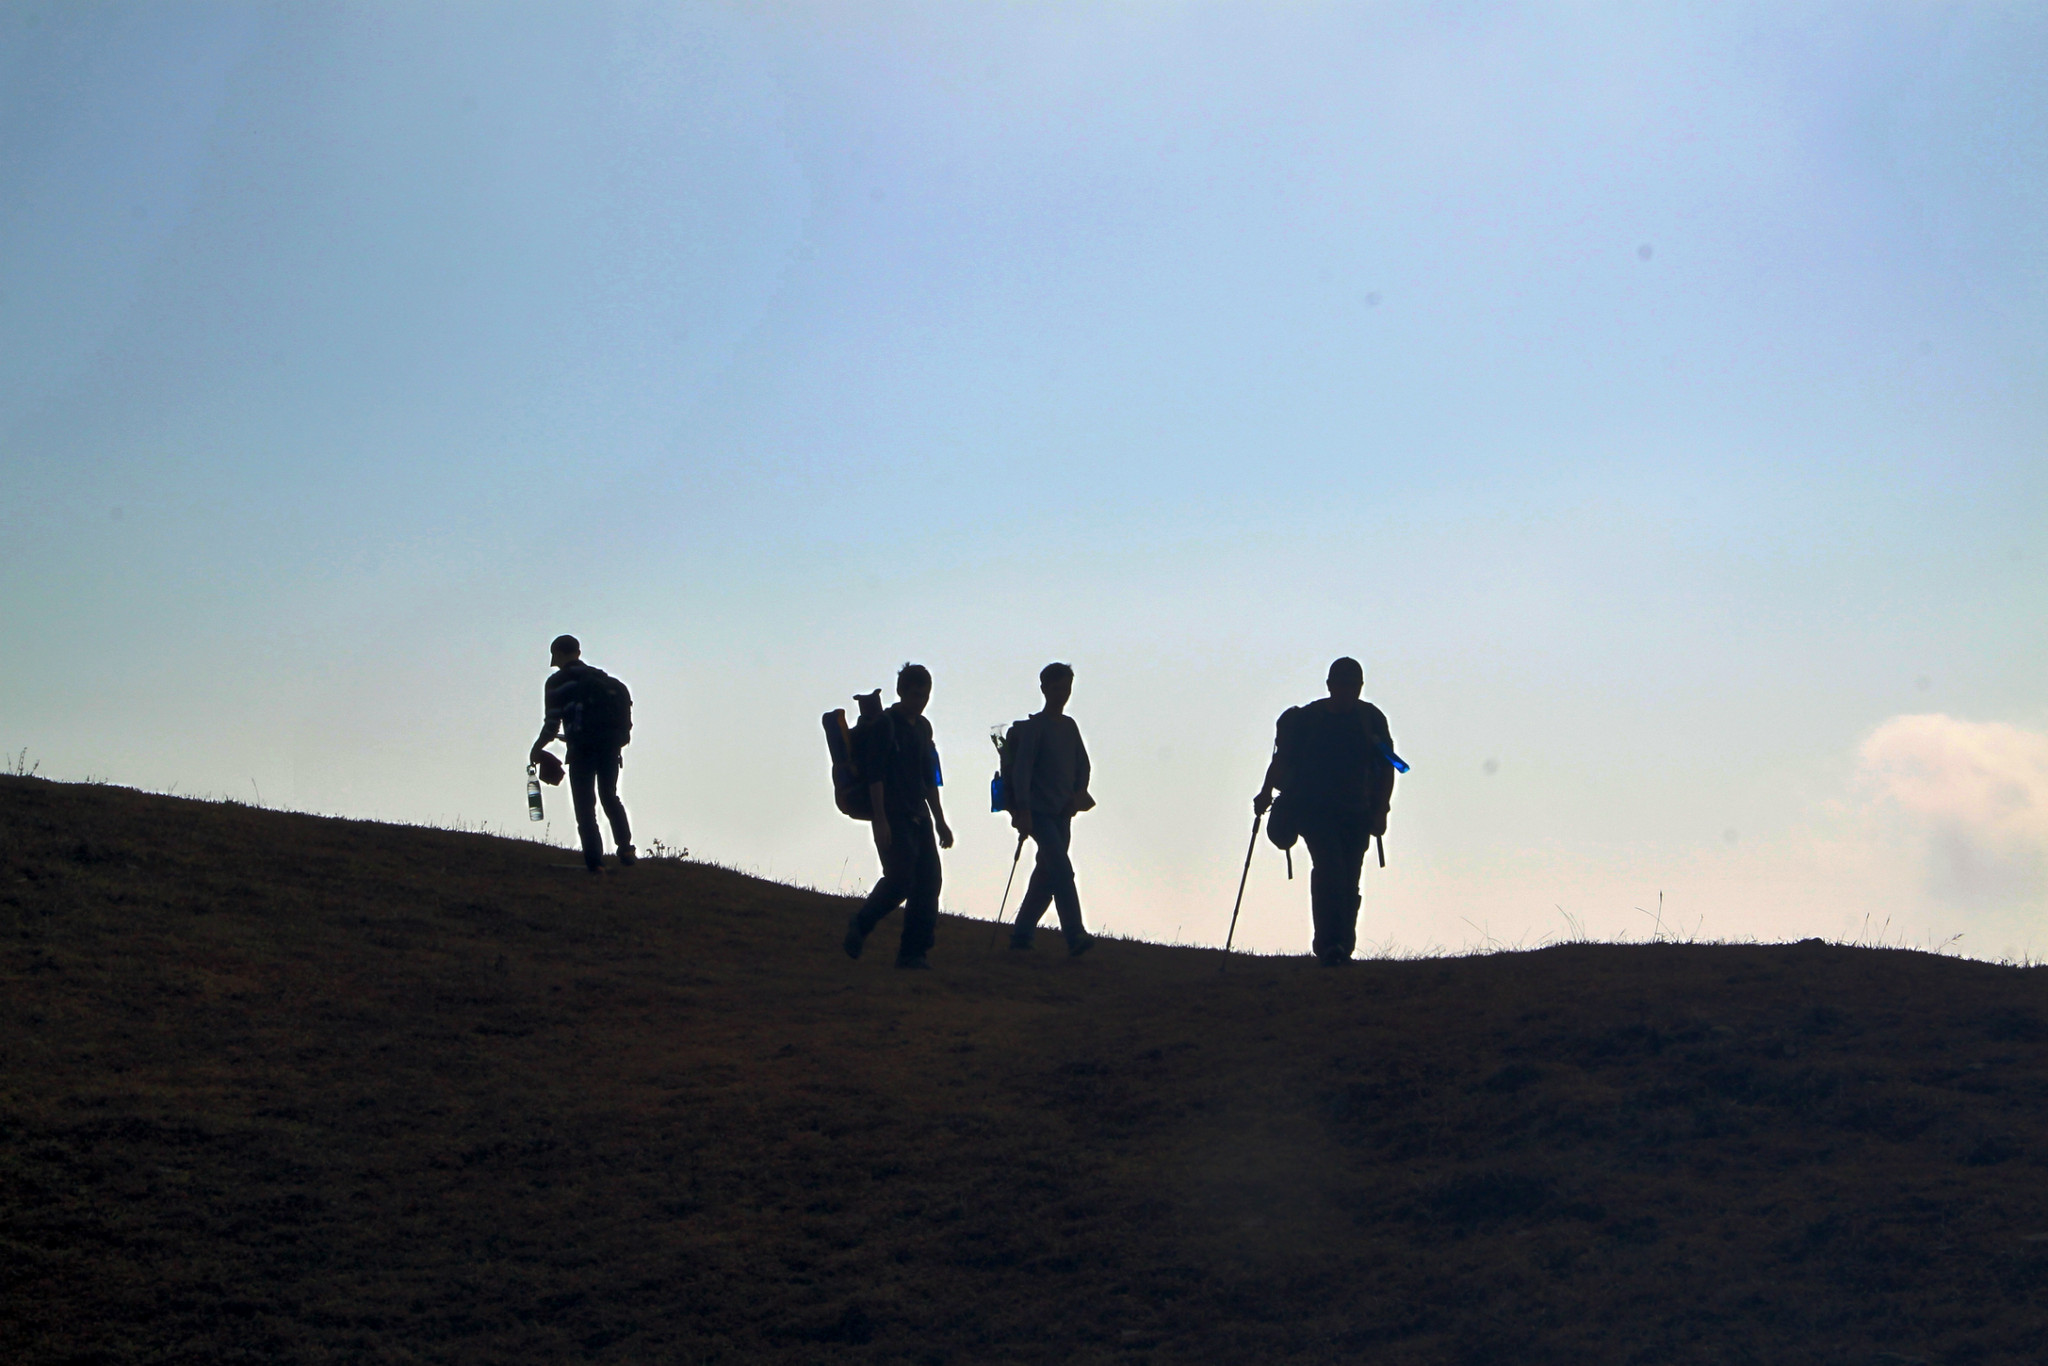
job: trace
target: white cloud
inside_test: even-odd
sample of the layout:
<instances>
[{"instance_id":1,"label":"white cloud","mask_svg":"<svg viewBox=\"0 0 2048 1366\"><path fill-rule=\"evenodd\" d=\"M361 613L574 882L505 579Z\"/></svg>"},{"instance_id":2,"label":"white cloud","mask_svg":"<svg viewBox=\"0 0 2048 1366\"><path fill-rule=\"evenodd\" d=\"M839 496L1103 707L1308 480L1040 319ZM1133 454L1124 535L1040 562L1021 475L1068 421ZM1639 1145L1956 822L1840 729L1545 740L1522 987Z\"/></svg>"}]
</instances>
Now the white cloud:
<instances>
[{"instance_id":1,"label":"white cloud","mask_svg":"<svg viewBox=\"0 0 2048 1366\"><path fill-rule=\"evenodd\" d=\"M1897 715L1879 726L1861 745L1859 782L1881 827L1919 855L1929 894L1950 904L1984 906L2041 905L2048 897L2048 735L2004 723L1964 721L1942 714Z\"/></svg>"}]
</instances>

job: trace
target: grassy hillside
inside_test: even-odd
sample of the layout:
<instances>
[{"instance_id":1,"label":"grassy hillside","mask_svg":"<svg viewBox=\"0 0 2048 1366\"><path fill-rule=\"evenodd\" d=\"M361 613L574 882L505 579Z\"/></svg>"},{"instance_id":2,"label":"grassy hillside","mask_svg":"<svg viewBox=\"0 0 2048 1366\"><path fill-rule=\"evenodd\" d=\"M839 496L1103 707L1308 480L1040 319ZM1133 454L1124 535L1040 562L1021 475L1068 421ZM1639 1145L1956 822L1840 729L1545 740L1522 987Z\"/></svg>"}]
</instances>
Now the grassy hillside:
<instances>
[{"instance_id":1,"label":"grassy hillside","mask_svg":"<svg viewBox=\"0 0 2048 1366\"><path fill-rule=\"evenodd\" d=\"M893 920L858 964L837 948L849 903L689 863L657 863L592 881L561 851L503 839L324 819L25 779L0 779L0 1359L11 1362L658 1361L1636 1363L2040 1362L2048 1332L2048 974L1897 951L1829 947L1595 946L1324 970L1302 961L1104 941L1087 959L986 953L987 922L943 921L932 974L892 970Z\"/></svg>"}]
</instances>

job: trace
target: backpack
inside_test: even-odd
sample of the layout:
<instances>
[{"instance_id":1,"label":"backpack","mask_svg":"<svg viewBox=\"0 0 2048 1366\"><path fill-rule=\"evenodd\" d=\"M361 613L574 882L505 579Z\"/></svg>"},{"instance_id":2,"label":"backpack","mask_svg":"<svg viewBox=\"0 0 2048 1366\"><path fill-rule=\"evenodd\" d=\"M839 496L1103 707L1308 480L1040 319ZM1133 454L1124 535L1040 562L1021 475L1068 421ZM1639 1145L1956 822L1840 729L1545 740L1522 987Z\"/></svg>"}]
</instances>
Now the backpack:
<instances>
[{"instance_id":1,"label":"backpack","mask_svg":"<svg viewBox=\"0 0 2048 1366\"><path fill-rule=\"evenodd\" d=\"M821 719L825 733L836 807L850 818L866 821L874 819L870 782L879 777L865 771L872 763L863 765L862 755L870 755L877 740L893 744L894 736L887 721L878 690L855 697L860 715L857 724L849 729L844 708L824 713Z\"/></svg>"},{"instance_id":2,"label":"backpack","mask_svg":"<svg viewBox=\"0 0 2048 1366\"><path fill-rule=\"evenodd\" d=\"M591 666L579 684L579 697L570 707L566 734L580 745L600 749L622 748L630 743L632 724L632 699L628 687L620 680Z\"/></svg>"},{"instance_id":3,"label":"backpack","mask_svg":"<svg viewBox=\"0 0 2048 1366\"><path fill-rule=\"evenodd\" d=\"M1294 706L1283 713L1277 725L1275 755L1283 786L1268 815L1267 834L1276 846L1289 851L1299 837L1305 821L1321 815L1324 808L1348 809L1363 818L1365 835L1384 837L1396 772L1407 768L1387 742L1367 733L1357 740L1347 732L1354 723L1352 715ZM1364 783L1354 802L1345 800L1341 792L1346 779L1341 751L1356 743L1365 746L1367 761Z\"/></svg>"}]
</instances>

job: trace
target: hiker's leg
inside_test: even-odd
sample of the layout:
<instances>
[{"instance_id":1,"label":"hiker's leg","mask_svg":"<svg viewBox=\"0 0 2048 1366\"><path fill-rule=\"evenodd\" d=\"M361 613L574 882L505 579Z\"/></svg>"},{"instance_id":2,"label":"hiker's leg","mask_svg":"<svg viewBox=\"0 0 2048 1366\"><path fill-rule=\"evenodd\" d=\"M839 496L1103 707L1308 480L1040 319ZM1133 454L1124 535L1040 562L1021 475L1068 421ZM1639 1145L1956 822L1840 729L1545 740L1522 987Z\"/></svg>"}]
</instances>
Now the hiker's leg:
<instances>
[{"instance_id":1,"label":"hiker's leg","mask_svg":"<svg viewBox=\"0 0 2048 1366\"><path fill-rule=\"evenodd\" d=\"M610 825L616 847L623 849L630 848L633 842L627 812L617 793L617 788L622 759L618 751L611 751L596 767L597 791Z\"/></svg>"},{"instance_id":2,"label":"hiker's leg","mask_svg":"<svg viewBox=\"0 0 2048 1366\"><path fill-rule=\"evenodd\" d=\"M1039 813L1032 814L1032 837L1036 848L1034 868L1019 906L1011 937L1013 944L1026 947L1031 943L1037 926L1054 897L1056 875L1048 865L1049 838Z\"/></svg>"},{"instance_id":3,"label":"hiker's leg","mask_svg":"<svg viewBox=\"0 0 2048 1366\"><path fill-rule=\"evenodd\" d=\"M1086 933L1075 883L1071 875L1064 887L1056 890L1055 901L1062 934L1070 948L1085 939Z\"/></svg>"},{"instance_id":4,"label":"hiker's leg","mask_svg":"<svg viewBox=\"0 0 2048 1366\"><path fill-rule=\"evenodd\" d=\"M568 764L568 776L577 828L586 866L594 870L602 865L603 844L596 818L596 801L595 786L598 775L596 767L581 755L571 754Z\"/></svg>"},{"instance_id":5,"label":"hiker's leg","mask_svg":"<svg viewBox=\"0 0 2048 1366\"><path fill-rule=\"evenodd\" d=\"M1363 838L1346 828L1317 829L1305 829L1302 836L1311 856L1311 897L1315 934L1312 952L1323 962L1348 961L1356 947L1356 919L1360 902L1359 881L1364 853Z\"/></svg>"},{"instance_id":6,"label":"hiker's leg","mask_svg":"<svg viewBox=\"0 0 2048 1366\"><path fill-rule=\"evenodd\" d=\"M915 862L906 901L904 925L899 946L899 961L921 958L934 946L942 877L942 873L935 835L930 825L921 825L915 832Z\"/></svg>"},{"instance_id":7,"label":"hiker's leg","mask_svg":"<svg viewBox=\"0 0 2048 1366\"><path fill-rule=\"evenodd\" d=\"M1043 874L1047 892L1057 909L1062 934L1071 948L1085 938L1070 852L1072 817L1064 814L1033 813L1033 832L1039 842L1039 858L1034 873L1034 882Z\"/></svg>"},{"instance_id":8,"label":"hiker's leg","mask_svg":"<svg viewBox=\"0 0 2048 1366\"><path fill-rule=\"evenodd\" d=\"M1331 871L1331 911L1332 931L1329 957L1334 961L1348 961L1355 951L1357 918L1361 902L1360 885L1364 852L1364 839L1356 830L1346 830L1338 834Z\"/></svg>"},{"instance_id":9,"label":"hiker's leg","mask_svg":"<svg viewBox=\"0 0 2048 1366\"><path fill-rule=\"evenodd\" d=\"M892 831L894 842L890 850L882 856L882 872L859 910L856 922L862 935L872 932L875 926L903 902L912 884L910 873L915 859L907 857L902 842L908 832Z\"/></svg>"}]
</instances>

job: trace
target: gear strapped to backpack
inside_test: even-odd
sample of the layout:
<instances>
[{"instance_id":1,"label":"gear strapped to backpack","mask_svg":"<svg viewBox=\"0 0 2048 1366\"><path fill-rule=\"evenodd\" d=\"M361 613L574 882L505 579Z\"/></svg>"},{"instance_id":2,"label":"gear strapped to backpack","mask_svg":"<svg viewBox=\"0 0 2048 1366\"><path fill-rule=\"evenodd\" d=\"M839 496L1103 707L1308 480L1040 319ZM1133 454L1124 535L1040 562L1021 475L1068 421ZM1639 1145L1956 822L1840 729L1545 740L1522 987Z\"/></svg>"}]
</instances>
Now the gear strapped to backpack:
<instances>
[{"instance_id":1,"label":"gear strapped to backpack","mask_svg":"<svg viewBox=\"0 0 2048 1366\"><path fill-rule=\"evenodd\" d=\"M889 726L878 690L855 697L860 719L849 729L844 708L824 713L821 719L826 736L836 805L842 813L856 820L871 821L874 815L870 783L879 780L879 773L870 776L865 769L873 766L872 748L877 740L893 747L894 733ZM864 766L863 755L871 757Z\"/></svg>"},{"instance_id":2,"label":"gear strapped to backpack","mask_svg":"<svg viewBox=\"0 0 2048 1366\"><path fill-rule=\"evenodd\" d=\"M992 735L999 758L999 767L991 782L991 813L1011 811L1021 801L1028 804L1028 794L1019 797L1013 776L1013 767L1020 748L1026 743L1035 741L1032 717L1013 721L1008 727L997 727Z\"/></svg>"},{"instance_id":3,"label":"gear strapped to backpack","mask_svg":"<svg viewBox=\"0 0 2048 1366\"><path fill-rule=\"evenodd\" d=\"M624 682L588 665L577 683L577 695L564 712L564 734L575 745L595 750L619 749L630 743L632 726L632 697Z\"/></svg>"}]
</instances>

